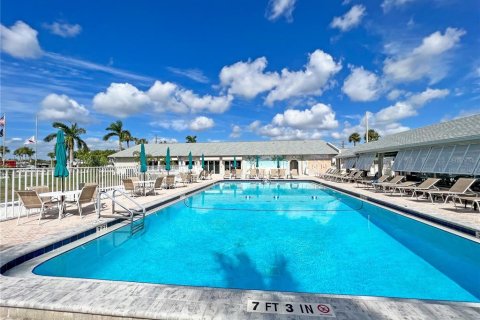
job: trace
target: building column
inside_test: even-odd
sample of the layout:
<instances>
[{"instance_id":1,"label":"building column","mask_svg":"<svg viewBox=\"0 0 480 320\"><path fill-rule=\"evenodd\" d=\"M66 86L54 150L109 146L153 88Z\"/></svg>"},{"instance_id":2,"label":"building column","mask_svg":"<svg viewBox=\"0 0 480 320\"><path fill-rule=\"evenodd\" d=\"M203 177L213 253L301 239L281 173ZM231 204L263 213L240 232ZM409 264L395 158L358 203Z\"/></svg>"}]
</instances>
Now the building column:
<instances>
[{"instance_id":1,"label":"building column","mask_svg":"<svg viewBox=\"0 0 480 320\"><path fill-rule=\"evenodd\" d=\"M385 154L382 153L378 154L378 174L379 172L378 176L382 176L383 174L383 169L384 155Z\"/></svg>"},{"instance_id":2,"label":"building column","mask_svg":"<svg viewBox=\"0 0 480 320\"><path fill-rule=\"evenodd\" d=\"M219 172L221 176L224 176L225 172L225 167L223 159L223 157L220 157L219 162Z\"/></svg>"}]
</instances>

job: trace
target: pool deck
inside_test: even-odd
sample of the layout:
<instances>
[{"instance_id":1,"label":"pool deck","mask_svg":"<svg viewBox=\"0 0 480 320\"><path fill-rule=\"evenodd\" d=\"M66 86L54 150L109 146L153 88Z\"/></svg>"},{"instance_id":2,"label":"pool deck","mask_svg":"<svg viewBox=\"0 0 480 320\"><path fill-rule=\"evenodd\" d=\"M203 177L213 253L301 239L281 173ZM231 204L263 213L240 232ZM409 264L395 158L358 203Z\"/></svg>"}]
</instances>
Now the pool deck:
<instances>
[{"instance_id":1,"label":"pool deck","mask_svg":"<svg viewBox=\"0 0 480 320\"><path fill-rule=\"evenodd\" d=\"M0 276L0 319L177 319L360 319L463 319L480 319L480 303L462 303L374 297L344 296L209 288L78 279L45 277L33 275L30 270L38 261L52 256L112 230L116 225L56 249L42 256L29 260ZM72 209L65 219L42 219L38 226L38 215L20 219L20 225L16 226L16 220L0 222L0 242L1 264L59 240L106 223L112 219L97 220L92 207L83 219L77 216ZM373 193L372 191L356 188L351 184L338 184L319 180L323 183L368 197L390 202L461 224L480 230L480 213L469 210L454 211L452 204L436 204ZM329 304L333 309L335 317L320 317L258 313L251 313L246 310L247 300L313 303ZM176 198L180 195L197 190L218 180L214 179L192 184L186 187L162 191L159 196L139 197L138 201L149 206ZM106 203L104 209L107 213L110 208Z\"/></svg>"}]
</instances>

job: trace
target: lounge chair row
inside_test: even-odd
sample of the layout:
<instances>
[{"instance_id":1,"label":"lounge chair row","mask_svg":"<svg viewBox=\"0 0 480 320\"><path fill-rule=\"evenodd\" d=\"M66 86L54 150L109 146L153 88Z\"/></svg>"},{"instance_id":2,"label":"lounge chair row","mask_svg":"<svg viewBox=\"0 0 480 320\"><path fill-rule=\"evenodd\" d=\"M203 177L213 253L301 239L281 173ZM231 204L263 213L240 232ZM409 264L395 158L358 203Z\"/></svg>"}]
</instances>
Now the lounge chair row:
<instances>
[{"instance_id":1,"label":"lounge chair row","mask_svg":"<svg viewBox=\"0 0 480 320\"><path fill-rule=\"evenodd\" d=\"M291 178L291 179L299 177L297 169L292 169L288 173L286 169L263 169L251 168L245 176L245 178L254 179L258 178L259 179L280 179ZM235 170L226 170L224 175L224 179L242 179L242 171L239 169Z\"/></svg>"},{"instance_id":2,"label":"lounge chair row","mask_svg":"<svg viewBox=\"0 0 480 320\"><path fill-rule=\"evenodd\" d=\"M338 182L356 182L358 187L372 188L375 192L398 193L402 196L409 194L413 198L419 199L420 197L424 197L434 203L435 200L440 199L445 203L452 199L454 206L471 204L474 209L480 210L480 195L471 190L472 185L478 180L474 178L460 178L454 183L450 189L446 190L441 190L436 186L441 179L435 178L428 178L422 182L412 181L405 181L406 177L401 175L395 176L389 180L390 175L383 175L377 179L366 179L362 177L363 171L352 170L348 173L342 173L336 169L332 168L320 176L322 179Z\"/></svg>"}]
</instances>

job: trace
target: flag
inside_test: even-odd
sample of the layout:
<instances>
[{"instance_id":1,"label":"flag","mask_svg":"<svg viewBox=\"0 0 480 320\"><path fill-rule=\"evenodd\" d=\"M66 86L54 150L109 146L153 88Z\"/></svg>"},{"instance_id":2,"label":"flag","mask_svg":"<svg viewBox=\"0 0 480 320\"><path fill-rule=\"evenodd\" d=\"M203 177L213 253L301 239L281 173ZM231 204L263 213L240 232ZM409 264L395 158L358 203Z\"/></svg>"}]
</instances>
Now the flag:
<instances>
[{"instance_id":1,"label":"flag","mask_svg":"<svg viewBox=\"0 0 480 320\"><path fill-rule=\"evenodd\" d=\"M36 143L35 136L33 136L31 137L26 140L25 140L24 144L26 145L30 144L34 144Z\"/></svg>"},{"instance_id":2,"label":"flag","mask_svg":"<svg viewBox=\"0 0 480 320\"><path fill-rule=\"evenodd\" d=\"M5 121L5 115L3 115L0 119L0 127L4 127L6 122Z\"/></svg>"},{"instance_id":3,"label":"flag","mask_svg":"<svg viewBox=\"0 0 480 320\"><path fill-rule=\"evenodd\" d=\"M4 135L4 129L2 129L4 128L0 129L0 137L3 137Z\"/></svg>"}]
</instances>

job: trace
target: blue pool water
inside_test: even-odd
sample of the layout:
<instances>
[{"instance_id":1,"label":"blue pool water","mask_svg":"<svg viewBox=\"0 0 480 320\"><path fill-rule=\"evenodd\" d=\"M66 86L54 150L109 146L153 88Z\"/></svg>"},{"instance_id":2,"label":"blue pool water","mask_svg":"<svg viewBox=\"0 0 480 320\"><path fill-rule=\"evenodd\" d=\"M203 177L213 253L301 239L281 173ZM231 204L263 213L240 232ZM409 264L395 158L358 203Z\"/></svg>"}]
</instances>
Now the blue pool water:
<instances>
[{"instance_id":1,"label":"blue pool water","mask_svg":"<svg viewBox=\"0 0 480 320\"><path fill-rule=\"evenodd\" d=\"M270 184L234 182L219 184L146 217L145 230L131 237L128 227L124 227L49 260L36 267L34 273L40 275L214 287L319 293L379 296L480 302L480 245L476 243L316 184L305 182L274 182Z\"/></svg>"}]
</instances>

